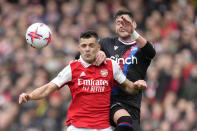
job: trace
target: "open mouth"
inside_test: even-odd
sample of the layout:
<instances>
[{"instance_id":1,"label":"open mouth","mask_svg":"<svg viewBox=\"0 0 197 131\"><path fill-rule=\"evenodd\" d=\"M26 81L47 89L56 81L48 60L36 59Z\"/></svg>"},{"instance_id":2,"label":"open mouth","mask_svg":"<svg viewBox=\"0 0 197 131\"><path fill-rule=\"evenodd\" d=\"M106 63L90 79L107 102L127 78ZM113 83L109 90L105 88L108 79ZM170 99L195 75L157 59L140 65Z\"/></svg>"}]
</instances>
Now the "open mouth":
<instances>
[{"instance_id":1,"label":"open mouth","mask_svg":"<svg viewBox=\"0 0 197 131\"><path fill-rule=\"evenodd\" d=\"M122 29L118 30L121 32L126 32L126 30Z\"/></svg>"}]
</instances>

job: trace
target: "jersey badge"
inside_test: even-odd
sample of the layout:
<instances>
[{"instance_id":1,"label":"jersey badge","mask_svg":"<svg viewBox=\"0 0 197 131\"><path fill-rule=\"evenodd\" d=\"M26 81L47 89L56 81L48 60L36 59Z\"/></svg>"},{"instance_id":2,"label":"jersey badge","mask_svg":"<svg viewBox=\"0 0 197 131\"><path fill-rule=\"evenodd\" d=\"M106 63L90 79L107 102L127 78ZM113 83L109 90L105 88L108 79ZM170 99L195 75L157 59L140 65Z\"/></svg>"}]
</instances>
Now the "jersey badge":
<instances>
[{"instance_id":1,"label":"jersey badge","mask_svg":"<svg viewBox=\"0 0 197 131\"><path fill-rule=\"evenodd\" d=\"M101 76L106 77L107 77L108 73L108 70L107 69L104 69L100 70L100 72Z\"/></svg>"}]
</instances>

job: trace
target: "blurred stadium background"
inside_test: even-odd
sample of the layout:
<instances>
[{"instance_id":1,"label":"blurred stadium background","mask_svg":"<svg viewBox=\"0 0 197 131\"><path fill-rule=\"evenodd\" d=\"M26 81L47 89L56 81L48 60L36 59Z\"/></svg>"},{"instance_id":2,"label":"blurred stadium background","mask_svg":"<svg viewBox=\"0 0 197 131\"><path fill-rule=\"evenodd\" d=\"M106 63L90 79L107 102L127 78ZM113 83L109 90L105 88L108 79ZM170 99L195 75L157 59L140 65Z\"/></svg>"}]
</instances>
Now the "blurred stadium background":
<instances>
[{"instance_id":1,"label":"blurred stadium background","mask_svg":"<svg viewBox=\"0 0 197 131\"><path fill-rule=\"evenodd\" d=\"M74 58L80 32L90 29L97 30L101 38L114 35L112 15L119 9L128 9L133 12L136 21L138 25L137 29L141 34L154 43L157 54L147 72L147 77L148 89L144 91L144 95L141 108L141 123L142 131L197 131L197 36L197 0L55 0L0 0L0 131L66 131L65 125L66 111L70 100L69 88L64 88L48 97L47 99L28 103L22 105L18 105L18 97L21 92L28 92L44 84L52 79L68 62ZM27 45L25 41L25 35L27 27L31 24L36 22L43 22L49 25L53 32L52 44L41 50L37 50Z\"/></svg>"}]
</instances>

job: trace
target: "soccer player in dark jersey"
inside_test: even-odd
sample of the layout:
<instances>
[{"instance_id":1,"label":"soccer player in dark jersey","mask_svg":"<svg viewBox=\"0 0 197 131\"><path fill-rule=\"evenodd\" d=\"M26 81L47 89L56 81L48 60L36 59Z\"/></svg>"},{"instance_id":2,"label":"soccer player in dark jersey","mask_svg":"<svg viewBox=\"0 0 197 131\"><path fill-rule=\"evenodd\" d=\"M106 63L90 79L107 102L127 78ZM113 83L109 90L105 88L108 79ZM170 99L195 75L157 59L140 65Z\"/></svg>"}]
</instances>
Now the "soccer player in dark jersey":
<instances>
[{"instance_id":1,"label":"soccer player in dark jersey","mask_svg":"<svg viewBox=\"0 0 197 131\"><path fill-rule=\"evenodd\" d=\"M122 69L125 76L130 80L134 82L140 79L145 79L147 69L156 53L151 43L144 38L135 31L136 25L132 13L128 11L118 11L115 15L115 29L117 37L101 39L99 43L101 44L101 50L105 53L107 57L113 59L118 62ZM142 95L142 91L140 91L134 95L130 95L121 90L117 86L112 90L111 103L111 114L110 114L112 125L116 124L116 128L115 131L140 131L140 111ZM96 65L99 65L103 59L99 58L101 60L96 62ZM103 57L102 52L97 53Z\"/></svg>"},{"instance_id":2,"label":"soccer player in dark jersey","mask_svg":"<svg viewBox=\"0 0 197 131\"><path fill-rule=\"evenodd\" d=\"M112 129L109 121L110 107L110 101L111 91L114 86L115 81L122 85L122 89L129 93L133 94L137 92L142 89L146 88L146 84L144 80L140 80L134 83L130 81L125 77L118 64L114 61L110 59L106 59L106 64L102 64L98 66L93 65L97 53L100 49L100 45L98 43L98 36L95 32L89 31L81 34L80 39L79 50L81 55L80 59L72 62L67 66L50 82L41 87L36 89L30 93L22 93L19 98L19 103L21 104L26 102L30 100L36 100L44 98L53 92L67 85L69 86L72 96L72 101L69 107L68 112L66 124L68 126L67 131L89 131L93 129L96 131L112 131Z\"/></svg>"}]
</instances>

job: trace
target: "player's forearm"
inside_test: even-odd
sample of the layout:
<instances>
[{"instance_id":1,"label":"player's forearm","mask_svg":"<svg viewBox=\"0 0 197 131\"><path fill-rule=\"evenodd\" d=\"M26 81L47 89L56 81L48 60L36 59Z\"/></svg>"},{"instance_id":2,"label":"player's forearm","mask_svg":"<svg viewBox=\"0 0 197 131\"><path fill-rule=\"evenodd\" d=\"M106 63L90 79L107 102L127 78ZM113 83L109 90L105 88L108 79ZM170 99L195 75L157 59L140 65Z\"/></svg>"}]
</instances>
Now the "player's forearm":
<instances>
[{"instance_id":1,"label":"player's forearm","mask_svg":"<svg viewBox=\"0 0 197 131\"><path fill-rule=\"evenodd\" d=\"M136 38L136 42L139 47L142 48L146 45L147 41L144 37L140 36L137 40Z\"/></svg>"},{"instance_id":2,"label":"player's forearm","mask_svg":"<svg viewBox=\"0 0 197 131\"><path fill-rule=\"evenodd\" d=\"M128 93L131 94L135 94L139 91L138 90L134 88L134 83L132 82L127 79L126 79L124 83L122 84L121 85L123 90Z\"/></svg>"},{"instance_id":3,"label":"player's forearm","mask_svg":"<svg viewBox=\"0 0 197 131\"><path fill-rule=\"evenodd\" d=\"M126 92L130 94L135 94L139 91L135 89L133 85L134 84L127 86L125 89Z\"/></svg>"},{"instance_id":4,"label":"player's forearm","mask_svg":"<svg viewBox=\"0 0 197 131\"><path fill-rule=\"evenodd\" d=\"M36 89L28 95L30 95L30 100L37 100L45 98L47 96L58 89L56 85L52 83L47 83L49 84L43 85L43 86Z\"/></svg>"},{"instance_id":5,"label":"player's forearm","mask_svg":"<svg viewBox=\"0 0 197 131\"><path fill-rule=\"evenodd\" d=\"M136 40L137 45L141 48L142 48L146 45L147 41L147 40L136 31L134 29L134 31L131 35L132 39Z\"/></svg>"},{"instance_id":6,"label":"player's forearm","mask_svg":"<svg viewBox=\"0 0 197 131\"><path fill-rule=\"evenodd\" d=\"M143 53L144 55L145 53L145 56L151 59L155 56L156 52L155 50L149 41L148 41L142 36L138 34L138 31L137 33L134 29L134 31L131 35L131 38L135 40L136 40L137 45L140 47Z\"/></svg>"}]
</instances>

